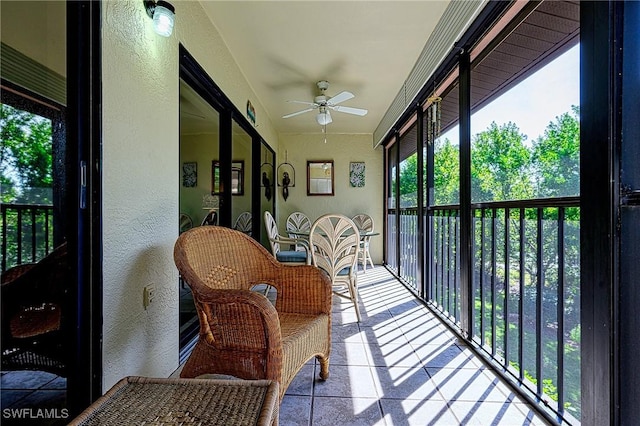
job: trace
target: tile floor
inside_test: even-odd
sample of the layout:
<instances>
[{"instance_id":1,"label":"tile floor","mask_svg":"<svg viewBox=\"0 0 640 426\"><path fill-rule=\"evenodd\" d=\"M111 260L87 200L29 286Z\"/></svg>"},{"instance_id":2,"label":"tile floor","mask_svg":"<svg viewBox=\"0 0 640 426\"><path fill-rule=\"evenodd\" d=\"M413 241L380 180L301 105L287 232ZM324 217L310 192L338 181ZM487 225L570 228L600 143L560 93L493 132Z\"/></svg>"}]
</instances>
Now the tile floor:
<instances>
[{"instance_id":1,"label":"tile floor","mask_svg":"<svg viewBox=\"0 0 640 426\"><path fill-rule=\"evenodd\" d=\"M43 426L64 425L69 414L64 411L67 407L66 390L66 379L51 373L39 371L12 371L10 372L2 372L0 379L0 387L1 405L0 422L3 426L14 425L26 425Z\"/></svg>"},{"instance_id":2,"label":"tile floor","mask_svg":"<svg viewBox=\"0 0 640 426\"><path fill-rule=\"evenodd\" d=\"M329 379L323 382L316 379L318 366L314 360L305 365L288 389L280 409L280 426L326 426L465 425L540 425L545 423L479 360L425 307L381 266L358 275L362 322L357 324L354 309L348 300L334 297L332 348ZM64 380L47 373L33 375L23 372L2 373L2 407L48 407L65 406Z\"/></svg>"},{"instance_id":3,"label":"tile floor","mask_svg":"<svg viewBox=\"0 0 640 426\"><path fill-rule=\"evenodd\" d=\"M498 378L423 305L381 266L364 273L360 272L358 282L361 304L362 322L357 324L352 302L334 296L334 304L330 377L324 382L317 380L317 366L315 360L304 367L287 390L280 409L280 424L284 426L391 425L515 425L546 424Z\"/></svg>"}]
</instances>

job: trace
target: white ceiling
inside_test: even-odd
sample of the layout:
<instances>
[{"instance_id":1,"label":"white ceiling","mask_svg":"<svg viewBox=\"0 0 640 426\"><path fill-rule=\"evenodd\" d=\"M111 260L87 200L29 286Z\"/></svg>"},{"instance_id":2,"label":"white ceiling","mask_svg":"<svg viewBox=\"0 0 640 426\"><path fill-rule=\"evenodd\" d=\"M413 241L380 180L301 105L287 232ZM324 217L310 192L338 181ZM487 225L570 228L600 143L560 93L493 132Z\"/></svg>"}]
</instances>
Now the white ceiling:
<instances>
[{"instance_id":1,"label":"white ceiling","mask_svg":"<svg viewBox=\"0 0 640 426\"><path fill-rule=\"evenodd\" d=\"M449 2L432 0L410 1L205 1L201 2L207 14L218 30L258 98L250 101L263 105L277 131L281 133L318 133L322 131L315 118L316 111L285 119L281 116L306 108L305 105L288 103L287 100L312 101L317 94L316 81L327 80L331 83L326 95L333 96L344 90L352 92L356 97L340 105L369 109L368 115L361 117L332 111L333 122L326 127L328 133L373 133L409 74L430 35Z\"/></svg>"}]
</instances>

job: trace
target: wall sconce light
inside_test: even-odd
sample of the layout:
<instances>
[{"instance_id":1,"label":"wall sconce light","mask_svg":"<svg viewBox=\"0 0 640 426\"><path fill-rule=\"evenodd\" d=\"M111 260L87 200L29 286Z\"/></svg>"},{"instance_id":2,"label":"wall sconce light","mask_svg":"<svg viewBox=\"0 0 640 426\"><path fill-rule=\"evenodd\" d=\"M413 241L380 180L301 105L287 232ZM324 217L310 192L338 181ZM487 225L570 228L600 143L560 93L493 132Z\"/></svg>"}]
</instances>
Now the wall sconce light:
<instances>
[{"instance_id":1,"label":"wall sconce light","mask_svg":"<svg viewBox=\"0 0 640 426\"><path fill-rule=\"evenodd\" d=\"M168 2L161 0L157 1L151 0L143 0L147 14L153 19L154 25L154 29L156 33L167 38L171 35L173 29L175 17L175 8Z\"/></svg>"}]
</instances>

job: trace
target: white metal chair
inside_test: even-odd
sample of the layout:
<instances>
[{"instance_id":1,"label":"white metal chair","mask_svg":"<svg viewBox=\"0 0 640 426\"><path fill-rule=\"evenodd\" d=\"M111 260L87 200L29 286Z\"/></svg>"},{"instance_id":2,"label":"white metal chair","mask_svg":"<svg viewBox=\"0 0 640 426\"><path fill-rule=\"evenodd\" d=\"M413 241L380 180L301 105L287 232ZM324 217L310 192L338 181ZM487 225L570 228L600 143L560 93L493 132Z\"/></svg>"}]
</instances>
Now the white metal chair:
<instances>
[{"instance_id":1,"label":"white metal chair","mask_svg":"<svg viewBox=\"0 0 640 426\"><path fill-rule=\"evenodd\" d=\"M180 213L179 218L179 232L181 233L193 227L193 221L191 217L188 214L184 213Z\"/></svg>"},{"instance_id":2,"label":"white metal chair","mask_svg":"<svg viewBox=\"0 0 640 426\"><path fill-rule=\"evenodd\" d=\"M217 211L215 210L210 210L202 221L201 226L210 225L217 225Z\"/></svg>"},{"instance_id":3,"label":"white metal chair","mask_svg":"<svg viewBox=\"0 0 640 426\"><path fill-rule=\"evenodd\" d=\"M237 218L234 224L233 229L240 231L250 236L252 235L252 217L251 213L247 212L242 212Z\"/></svg>"},{"instance_id":4,"label":"white metal chair","mask_svg":"<svg viewBox=\"0 0 640 426\"><path fill-rule=\"evenodd\" d=\"M369 249L371 236L361 237L361 250L359 262L363 265L363 271L366 272L367 263L368 261L373 269L374 265L370 253ZM374 224L373 220L369 215L365 214L356 214L352 219L355 224L360 231L373 232L374 228Z\"/></svg>"},{"instance_id":5,"label":"white metal chair","mask_svg":"<svg viewBox=\"0 0 640 426\"><path fill-rule=\"evenodd\" d=\"M280 235L278 229L277 224L271 213L268 211L264 211L264 223L268 236L273 256L279 261L285 263L306 264L310 264L310 258L308 252L308 248L303 240L298 240L286 237ZM305 251L289 250L282 250L281 245L293 245L297 243L304 244Z\"/></svg>"},{"instance_id":6,"label":"white metal chair","mask_svg":"<svg viewBox=\"0 0 640 426\"><path fill-rule=\"evenodd\" d=\"M335 214L328 214L322 216L315 221L310 229L309 242L311 250L312 264L326 271L332 281L334 294L352 301L354 306L358 323L361 319L358 301L356 268L360 250L360 237L358 229L352 220L343 215Z\"/></svg>"},{"instance_id":7,"label":"white metal chair","mask_svg":"<svg viewBox=\"0 0 640 426\"><path fill-rule=\"evenodd\" d=\"M292 212L288 217L286 223L286 230L288 234L289 238L297 239L301 238L300 235L291 232L309 232L311 226L311 222L309 218L302 212ZM300 244L296 244L296 250L306 250L306 247Z\"/></svg>"}]
</instances>

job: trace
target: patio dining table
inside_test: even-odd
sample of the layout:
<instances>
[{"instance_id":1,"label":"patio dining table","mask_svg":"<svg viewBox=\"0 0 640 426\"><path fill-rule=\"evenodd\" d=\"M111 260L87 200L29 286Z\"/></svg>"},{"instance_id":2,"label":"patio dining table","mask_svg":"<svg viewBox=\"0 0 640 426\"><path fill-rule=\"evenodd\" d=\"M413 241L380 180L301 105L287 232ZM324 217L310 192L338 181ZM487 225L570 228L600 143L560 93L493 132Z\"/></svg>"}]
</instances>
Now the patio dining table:
<instances>
[{"instance_id":1,"label":"patio dining table","mask_svg":"<svg viewBox=\"0 0 640 426\"><path fill-rule=\"evenodd\" d=\"M371 231L359 230L360 241L363 242L367 239L371 237L380 235L380 232L376 231ZM309 242L309 238L310 234L309 230L304 231L288 231L289 234L295 235L299 238L304 240L310 246ZM366 262L365 264L364 272L366 272Z\"/></svg>"},{"instance_id":2,"label":"patio dining table","mask_svg":"<svg viewBox=\"0 0 640 426\"><path fill-rule=\"evenodd\" d=\"M304 239L308 242L310 234L309 230L303 231L293 231L289 230L291 231L287 231L287 233L298 236L300 238ZM380 235L380 232L376 231L369 231L359 230L360 239L363 240L368 237L376 236Z\"/></svg>"}]
</instances>

